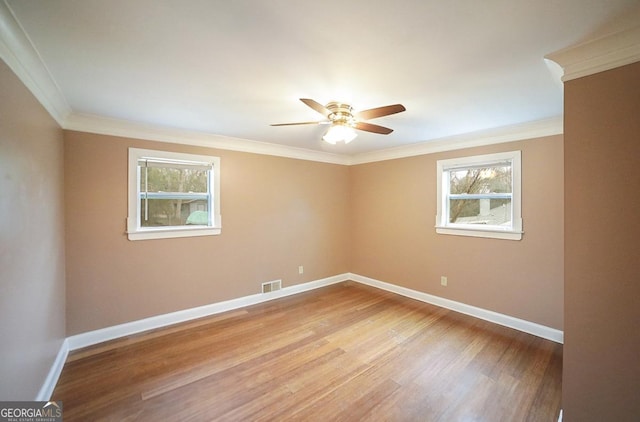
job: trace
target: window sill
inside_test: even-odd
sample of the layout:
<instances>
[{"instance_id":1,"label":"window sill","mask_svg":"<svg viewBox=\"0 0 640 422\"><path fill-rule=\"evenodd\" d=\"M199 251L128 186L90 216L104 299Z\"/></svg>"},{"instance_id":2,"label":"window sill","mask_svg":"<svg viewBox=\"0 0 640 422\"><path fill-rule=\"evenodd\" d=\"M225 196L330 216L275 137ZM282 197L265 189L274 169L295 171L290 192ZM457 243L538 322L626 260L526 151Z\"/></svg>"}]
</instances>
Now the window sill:
<instances>
[{"instance_id":1,"label":"window sill","mask_svg":"<svg viewBox=\"0 0 640 422\"><path fill-rule=\"evenodd\" d=\"M523 232L516 230L483 229L454 227L446 226L436 226L436 231L438 234L442 234L462 236L478 237L511 240L521 240Z\"/></svg>"},{"instance_id":2,"label":"window sill","mask_svg":"<svg viewBox=\"0 0 640 422\"><path fill-rule=\"evenodd\" d=\"M127 232L128 239L133 241L138 240L163 239L170 238L191 237L206 236L221 235L221 228L211 227L202 228L204 227L183 228L181 227L178 228L169 228L149 229Z\"/></svg>"}]
</instances>

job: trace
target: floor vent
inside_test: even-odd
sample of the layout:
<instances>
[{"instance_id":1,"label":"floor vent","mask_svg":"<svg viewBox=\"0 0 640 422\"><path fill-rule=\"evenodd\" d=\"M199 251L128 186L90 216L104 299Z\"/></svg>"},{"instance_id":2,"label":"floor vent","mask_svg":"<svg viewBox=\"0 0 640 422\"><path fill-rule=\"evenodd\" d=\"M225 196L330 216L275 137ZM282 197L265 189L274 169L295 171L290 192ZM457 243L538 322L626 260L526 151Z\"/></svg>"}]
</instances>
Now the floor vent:
<instances>
[{"instance_id":1,"label":"floor vent","mask_svg":"<svg viewBox=\"0 0 640 422\"><path fill-rule=\"evenodd\" d=\"M281 280L277 280L273 281L262 283L262 293L267 293L279 290L281 289Z\"/></svg>"}]
</instances>

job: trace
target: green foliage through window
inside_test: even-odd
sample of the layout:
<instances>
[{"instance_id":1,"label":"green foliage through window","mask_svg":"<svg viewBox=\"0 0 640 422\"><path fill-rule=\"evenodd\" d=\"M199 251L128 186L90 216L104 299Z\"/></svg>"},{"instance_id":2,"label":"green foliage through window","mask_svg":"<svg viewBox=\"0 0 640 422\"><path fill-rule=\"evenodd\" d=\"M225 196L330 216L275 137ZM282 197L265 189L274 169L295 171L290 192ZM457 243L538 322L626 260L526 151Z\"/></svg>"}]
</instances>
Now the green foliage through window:
<instances>
[{"instance_id":1,"label":"green foliage through window","mask_svg":"<svg viewBox=\"0 0 640 422\"><path fill-rule=\"evenodd\" d=\"M200 169L179 168L166 166L157 167L140 166L140 174L140 207L142 211L140 217L140 227L147 227L195 225L208 225L209 199L209 171Z\"/></svg>"}]
</instances>

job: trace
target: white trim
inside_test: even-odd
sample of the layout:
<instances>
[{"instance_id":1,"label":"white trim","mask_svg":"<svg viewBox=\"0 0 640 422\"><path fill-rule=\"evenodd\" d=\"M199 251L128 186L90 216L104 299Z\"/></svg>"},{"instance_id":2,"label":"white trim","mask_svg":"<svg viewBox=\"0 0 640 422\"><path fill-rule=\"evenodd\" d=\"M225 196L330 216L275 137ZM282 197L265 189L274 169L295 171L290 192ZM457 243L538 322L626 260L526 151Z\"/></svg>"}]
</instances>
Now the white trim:
<instances>
[{"instance_id":1,"label":"white trim","mask_svg":"<svg viewBox=\"0 0 640 422\"><path fill-rule=\"evenodd\" d=\"M0 56L10 67L63 129L121 137L206 147L344 165L352 165L487 145L561 134L562 130L562 117L558 116L548 119L485 130L420 142L415 144L358 154L351 156L206 133L157 126L94 115L73 112L53 78L5 1L0 0Z\"/></svg>"},{"instance_id":2,"label":"white trim","mask_svg":"<svg viewBox=\"0 0 640 422\"><path fill-rule=\"evenodd\" d=\"M220 176L220 157L180 153L157 150L142 149L130 147L128 151L128 204L127 231L128 239L132 241L143 240L217 235L221 234L221 218L220 211L221 207ZM140 185L139 162L143 157L171 160L206 163L210 165L213 179L210 188L210 208L212 226L197 226L159 227L143 228L138 226L141 220L140 211Z\"/></svg>"},{"instance_id":3,"label":"white trim","mask_svg":"<svg viewBox=\"0 0 640 422\"><path fill-rule=\"evenodd\" d=\"M6 0L0 0L0 57L12 70L60 126L64 129L131 138L215 148L337 164L348 165L351 160L348 156L281 145L191 131L173 129L92 115L74 113L48 69L12 11Z\"/></svg>"},{"instance_id":4,"label":"white trim","mask_svg":"<svg viewBox=\"0 0 640 422\"><path fill-rule=\"evenodd\" d=\"M41 58L5 0L0 2L0 57L12 70L59 125L63 128L65 121L72 111L61 91Z\"/></svg>"},{"instance_id":5,"label":"white trim","mask_svg":"<svg viewBox=\"0 0 640 422\"><path fill-rule=\"evenodd\" d=\"M601 72L640 61L640 26L631 28L616 32L600 38L562 49L544 57L559 64L564 70L563 82Z\"/></svg>"},{"instance_id":6,"label":"white trim","mask_svg":"<svg viewBox=\"0 0 640 422\"><path fill-rule=\"evenodd\" d=\"M349 156L282 145L193 131L169 128L92 115L74 113L66 119L64 129L98 134L177 144L188 145L275 156L320 162L345 165L351 164Z\"/></svg>"},{"instance_id":7,"label":"white trim","mask_svg":"<svg viewBox=\"0 0 640 422\"><path fill-rule=\"evenodd\" d=\"M436 201L437 207L435 230L438 234L479 237L509 240L522 240L521 197L521 150L513 151L490 154L467 156L449 159L438 160L436 165L437 195ZM503 228L499 226L462 224L452 224L448 222L449 216L449 205L447 197L449 190L449 181L445 174L450 169L504 162L509 161L512 166L512 187L511 226Z\"/></svg>"},{"instance_id":8,"label":"white trim","mask_svg":"<svg viewBox=\"0 0 640 422\"><path fill-rule=\"evenodd\" d=\"M516 141L563 134L563 116L557 116L547 119L500 127L451 136L414 144L354 155L350 164L354 165L387 160L423 155L435 153Z\"/></svg>"},{"instance_id":9,"label":"white trim","mask_svg":"<svg viewBox=\"0 0 640 422\"><path fill-rule=\"evenodd\" d=\"M135 225L137 220L133 220L127 217L127 236L130 241L161 239L167 239L189 237L212 236L221 235L221 227L209 227L205 228L201 227L185 228L172 228L168 229L160 227L161 228L152 228L145 230L135 230Z\"/></svg>"},{"instance_id":10,"label":"white trim","mask_svg":"<svg viewBox=\"0 0 640 422\"><path fill-rule=\"evenodd\" d=\"M544 338L559 343L563 343L563 332L559 330L509 316L403 287L395 285L352 273L344 273L337 275L309 282L286 287L270 293L261 293L151 317L74 335L66 338L63 342L55 360L36 398L39 401L48 401L58 381L69 352L119 338L192 320L257 304L350 280L468 315Z\"/></svg>"},{"instance_id":11,"label":"white trim","mask_svg":"<svg viewBox=\"0 0 640 422\"><path fill-rule=\"evenodd\" d=\"M442 226L435 226L436 233L441 234L472 237L489 238L508 240L521 240L523 232L521 231L509 231L489 230L483 229L457 228Z\"/></svg>"},{"instance_id":12,"label":"white trim","mask_svg":"<svg viewBox=\"0 0 640 422\"><path fill-rule=\"evenodd\" d=\"M37 401L49 401L61 374L69 352L69 343L67 338L62 343L56 357L40 390L35 399Z\"/></svg>"},{"instance_id":13,"label":"white trim","mask_svg":"<svg viewBox=\"0 0 640 422\"><path fill-rule=\"evenodd\" d=\"M15 18L5 1L0 0L0 56L9 66L62 128L77 131L146 140L204 147L344 165L353 165L473 147L562 134L562 116L538 121L530 122L425 141L414 144L353 155L346 155L212 134L157 126L105 117L73 112L39 55Z\"/></svg>"},{"instance_id":14,"label":"white trim","mask_svg":"<svg viewBox=\"0 0 640 422\"><path fill-rule=\"evenodd\" d=\"M268 293L261 293L160 315L74 335L67 338L68 350L72 351L111 340L196 319L253 305L342 282L350 280L408 297L508 327L559 343L563 343L563 335L562 331L531 322L425 293L387 283L352 273L346 273L301 284L285 287L280 290Z\"/></svg>"},{"instance_id":15,"label":"white trim","mask_svg":"<svg viewBox=\"0 0 640 422\"><path fill-rule=\"evenodd\" d=\"M366 277L355 274L349 274L349 278L354 281L394 293L407 297L455 311L530 334L559 343L563 343L563 331L503 314L436 296Z\"/></svg>"},{"instance_id":16,"label":"white trim","mask_svg":"<svg viewBox=\"0 0 640 422\"><path fill-rule=\"evenodd\" d=\"M71 336L67 338L69 347L71 351L122 337L131 335L150 330L164 327L236 309L311 290L349 280L349 273L343 274L301 284L285 287L280 290L268 293L261 293L206 305L151 317L144 319L121 324Z\"/></svg>"},{"instance_id":17,"label":"white trim","mask_svg":"<svg viewBox=\"0 0 640 422\"><path fill-rule=\"evenodd\" d=\"M192 131L162 127L92 115L73 113L66 120L64 128L69 130L138 139L221 149L343 165L354 165L461 149L563 134L563 120L562 116L468 133L392 148L363 153L350 156L282 145Z\"/></svg>"},{"instance_id":18,"label":"white trim","mask_svg":"<svg viewBox=\"0 0 640 422\"><path fill-rule=\"evenodd\" d=\"M74 113L49 71L5 0L0 0L0 56L62 128L93 133L207 147L345 165L352 165L407 157L554 135L562 134L562 115L548 119L431 140L410 145L358 154L350 156L210 134L165 128L97 116ZM594 40L551 53L545 57L559 64L564 70L564 81L569 80L640 61L640 25Z\"/></svg>"},{"instance_id":19,"label":"white trim","mask_svg":"<svg viewBox=\"0 0 640 422\"><path fill-rule=\"evenodd\" d=\"M421 292L351 273L346 273L292 286L268 293L253 295L170 313L70 336L64 340L53 364L35 400L40 401L50 400L70 351L150 330L155 329L252 305L350 280L397 294L475 317L524 332L559 343L563 343L563 332L559 330L491 311ZM562 409L558 421L562 422Z\"/></svg>"}]
</instances>

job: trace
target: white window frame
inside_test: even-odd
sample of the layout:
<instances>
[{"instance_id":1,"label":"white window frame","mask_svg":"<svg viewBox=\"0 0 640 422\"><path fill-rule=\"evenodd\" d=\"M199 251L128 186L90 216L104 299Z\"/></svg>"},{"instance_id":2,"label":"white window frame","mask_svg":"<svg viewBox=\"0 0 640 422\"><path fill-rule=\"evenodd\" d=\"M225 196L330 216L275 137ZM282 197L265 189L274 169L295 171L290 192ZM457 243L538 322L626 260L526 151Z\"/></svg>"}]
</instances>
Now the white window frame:
<instances>
[{"instance_id":1,"label":"white window frame","mask_svg":"<svg viewBox=\"0 0 640 422\"><path fill-rule=\"evenodd\" d=\"M437 211L435 228L437 233L451 235L479 237L513 240L522 240L523 226L521 211L521 151L511 151L507 152L464 157L437 161ZM488 165L493 165L509 161L512 167L512 203L511 207L512 213L511 226L504 227L495 225L489 226L449 223L449 170Z\"/></svg>"},{"instance_id":2,"label":"white window frame","mask_svg":"<svg viewBox=\"0 0 640 422\"><path fill-rule=\"evenodd\" d=\"M221 231L220 198L220 161L219 157L134 148L129 148L128 177L128 203L127 234L129 240L139 240L186 237L219 235ZM199 226L141 227L139 222L142 211L140 205L140 169L138 161L145 158L163 160L179 161L195 163L211 164L212 168L209 172L209 204L210 226Z\"/></svg>"}]
</instances>

